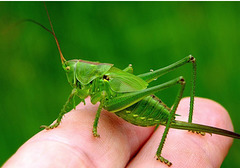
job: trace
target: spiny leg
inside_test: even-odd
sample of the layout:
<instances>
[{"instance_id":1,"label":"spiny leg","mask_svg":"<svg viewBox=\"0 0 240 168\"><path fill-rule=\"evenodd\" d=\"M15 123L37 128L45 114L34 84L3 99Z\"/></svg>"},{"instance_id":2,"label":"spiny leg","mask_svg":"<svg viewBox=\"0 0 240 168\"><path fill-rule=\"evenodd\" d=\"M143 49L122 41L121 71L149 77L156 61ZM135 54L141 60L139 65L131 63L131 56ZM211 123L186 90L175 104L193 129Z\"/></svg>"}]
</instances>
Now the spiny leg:
<instances>
[{"instance_id":1,"label":"spiny leg","mask_svg":"<svg viewBox=\"0 0 240 168\"><path fill-rule=\"evenodd\" d=\"M92 132L94 137L100 137L100 136L97 132L97 128L100 116L101 111L103 107L103 102L107 96L107 92L105 90L103 91L102 91L97 94L94 95L96 96L92 96L91 99L92 104L97 104L95 103L100 102L100 104L96 113L95 118L93 125L93 129ZM104 86L106 90L106 88L107 82L108 81L104 80Z\"/></svg>"},{"instance_id":2,"label":"spiny leg","mask_svg":"<svg viewBox=\"0 0 240 168\"><path fill-rule=\"evenodd\" d=\"M193 64L192 65L193 70L192 71L192 79L191 84L192 84L191 88L190 97L190 106L189 111L188 122L191 123L192 123L193 114L194 106L195 89L196 83L196 61L194 58L192 61ZM206 133L201 131L197 131L189 130L189 132L191 132L199 134L203 136L205 136Z\"/></svg>"},{"instance_id":3,"label":"spiny leg","mask_svg":"<svg viewBox=\"0 0 240 168\"><path fill-rule=\"evenodd\" d=\"M192 61L193 64L192 65L193 70L192 71L192 82L191 80L192 85L190 95L190 106L189 113L188 122L191 123L192 123L193 112L194 106L195 89L196 83L196 62L195 57Z\"/></svg>"},{"instance_id":4,"label":"spiny leg","mask_svg":"<svg viewBox=\"0 0 240 168\"><path fill-rule=\"evenodd\" d=\"M94 138L95 137L100 137L100 136L97 132L98 121L99 121L101 111L103 107L102 104L102 103L101 101L97 111L94 122L93 126L93 130L92 130Z\"/></svg>"},{"instance_id":5,"label":"spiny leg","mask_svg":"<svg viewBox=\"0 0 240 168\"><path fill-rule=\"evenodd\" d=\"M70 107L71 103L75 109L75 105L74 98L77 92L77 89L74 88L71 93L67 101L64 105L60 112L58 117L55 123L51 125L48 126L44 125L40 126L40 128L43 128L49 130L47 129L52 129L57 127L59 125L64 114L68 112L67 108L68 109L73 107Z\"/></svg>"},{"instance_id":6,"label":"spiny leg","mask_svg":"<svg viewBox=\"0 0 240 168\"><path fill-rule=\"evenodd\" d=\"M173 106L172 110L171 110L169 118L166 124L166 128L165 129L160 143L156 153L157 159L157 160L161 160L159 161L163 162L169 166L173 165L172 164L172 163L163 157L161 155L162 149L164 145L167 135L169 131L170 126L173 120L178 106L181 99L182 98L185 86L185 82L184 78L181 77L178 82L180 85L181 83L181 87L178 93Z\"/></svg>"}]
</instances>

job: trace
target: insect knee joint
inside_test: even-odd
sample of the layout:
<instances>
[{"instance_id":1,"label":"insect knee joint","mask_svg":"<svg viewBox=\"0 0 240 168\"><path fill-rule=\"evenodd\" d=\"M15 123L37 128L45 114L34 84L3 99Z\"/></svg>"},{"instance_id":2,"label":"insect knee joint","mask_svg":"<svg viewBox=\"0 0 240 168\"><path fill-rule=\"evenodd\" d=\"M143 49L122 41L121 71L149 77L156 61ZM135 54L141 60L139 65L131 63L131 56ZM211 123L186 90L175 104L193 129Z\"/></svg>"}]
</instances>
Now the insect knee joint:
<instances>
[{"instance_id":1,"label":"insect knee joint","mask_svg":"<svg viewBox=\"0 0 240 168\"><path fill-rule=\"evenodd\" d=\"M185 83L185 80L183 76L180 76L179 79L178 83L182 85L186 84Z\"/></svg>"},{"instance_id":2,"label":"insect knee joint","mask_svg":"<svg viewBox=\"0 0 240 168\"><path fill-rule=\"evenodd\" d=\"M189 62L193 62L192 63L196 62L195 56L194 58L192 55L189 55Z\"/></svg>"}]
</instances>

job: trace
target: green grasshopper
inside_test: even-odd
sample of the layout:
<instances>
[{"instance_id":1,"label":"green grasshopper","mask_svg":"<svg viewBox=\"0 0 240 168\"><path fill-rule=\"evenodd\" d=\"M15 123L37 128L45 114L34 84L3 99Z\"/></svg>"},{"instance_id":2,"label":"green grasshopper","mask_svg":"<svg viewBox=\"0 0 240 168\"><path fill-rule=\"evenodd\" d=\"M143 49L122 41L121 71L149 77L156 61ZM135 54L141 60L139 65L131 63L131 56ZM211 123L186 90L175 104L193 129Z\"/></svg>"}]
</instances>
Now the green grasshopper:
<instances>
[{"instance_id":1,"label":"green grasshopper","mask_svg":"<svg viewBox=\"0 0 240 168\"><path fill-rule=\"evenodd\" d=\"M206 133L217 134L234 138L240 139L240 135L236 133L218 128L192 123L193 112L195 91L196 71L196 61L194 57L190 55L166 67L153 71L138 75L134 75L132 66L130 65L123 70L114 67L113 64L93 62L77 59L66 61L61 51L60 46L54 31L48 11L45 4L46 10L51 28L51 31L39 23L31 20L27 20L39 25L51 33L54 37L59 51L63 69L66 73L68 81L73 89L67 101L63 107L55 123L49 126L41 126L42 128L51 129L58 127L64 114L68 112L70 109L75 108L75 99L85 104L85 100L89 95L91 98L91 103L94 104L100 102L95 118L92 131L94 137L100 137L97 131L100 114L103 109L115 114L128 122L138 126L146 127L163 125L166 127L156 153L156 158L171 167L171 162L164 158L161 154L164 144L166 138L170 128L186 130L194 132L203 135ZM167 73L180 67L188 63L192 63L192 83L190 99L190 105L188 122L179 121L175 120L176 110L183 95L185 84L185 79L181 76L162 84L148 88L148 84L152 81ZM155 93L173 86L178 84L180 87L172 108L167 107L159 98L154 95Z\"/></svg>"}]
</instances>

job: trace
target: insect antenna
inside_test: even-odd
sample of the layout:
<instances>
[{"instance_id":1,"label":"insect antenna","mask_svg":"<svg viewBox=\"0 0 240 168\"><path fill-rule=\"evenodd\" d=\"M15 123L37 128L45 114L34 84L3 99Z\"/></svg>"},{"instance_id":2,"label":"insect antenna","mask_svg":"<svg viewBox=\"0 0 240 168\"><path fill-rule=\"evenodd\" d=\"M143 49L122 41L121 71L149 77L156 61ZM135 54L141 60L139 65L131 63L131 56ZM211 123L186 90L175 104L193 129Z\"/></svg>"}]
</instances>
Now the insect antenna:
<instances>
[{"instance_id":1,"label":"insect antenna","mask_svg":"<svg viewBox=\"0 0 240 168\"><path fill-rule=\"evenodd\" d=\"M60 47L59 43L54 31L51 20L49 14L49 13L46 6L45 1L44 3L45 9L47 13L48 19L51 27L52 33L52 34L54 37L59 51L61 60L62 62L62 64L66 61L65 58L64 58L62 53ZM40 25L45 29L47 29L43 27L45 26Z\"/></svg>"},{"instance_id":2,"label":"insect antenna","mask_svg":"<svg viewBox=\"0 0 240 168\"><path fill-rule=\"evenodd\" d=\"M26 19L22 20L15 24L15 26L17 26L23 23L24 22L31 22L37 25L38 25L50 33L54 36L53 32L44 26L40 23L32 19Z\"/></svg>"},{"instance_id":3,"label":"insect antenna","mask_svg":"<svg viewBox=\"0 0 240 168\"><path fill-rule=\"evenodd\" d=\"M34 20L30 19L26 19L22 20L15 24L15 26L16 26L24 22L31 22L37 25L38 25L53 35L57 45L59 51L62 64L66 61L65 58L64 58L62 53L60 47L59 43L54 31L51 21L47 8L45 3L44 1L45 10L46 10L49 22L50 22L51 30L50 30L38 22Z\"/></svg>"}]
</instances>

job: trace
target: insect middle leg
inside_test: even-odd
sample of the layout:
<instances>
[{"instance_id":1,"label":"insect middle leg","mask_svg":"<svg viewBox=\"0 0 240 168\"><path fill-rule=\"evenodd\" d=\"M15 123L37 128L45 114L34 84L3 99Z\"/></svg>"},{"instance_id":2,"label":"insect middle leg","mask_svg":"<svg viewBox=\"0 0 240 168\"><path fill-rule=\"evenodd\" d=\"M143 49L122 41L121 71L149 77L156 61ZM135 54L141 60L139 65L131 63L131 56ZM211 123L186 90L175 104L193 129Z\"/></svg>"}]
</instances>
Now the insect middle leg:
<instances>
[{"instance_id":1,"label":"insect middle leg","mask_svg":"<svg viewBox=\"0 0 240 168\"><path fill-rule=\"evenodd\" d=\"M94 122L93 126L93 130L92 130L94 138L95 137L100 137L100 136L97 132L98 120L99 122L100 115L102 108L102 103L101 101L97 111Z\"/></svg>"},{"instance_id":2,"label":"insect middle leg","mask_svg":"<svg viewBox=\"0 0 240 168\"><path fill-rule=\"evenodd\" d=\"M91 97L91 100L92 104L97 104L95 103L100 102L100 104L96 113L95 118L93 125L93 127L92 132L94 137L99 137L101 136L97 133L98 121L99 123L100 114L102 110L103 106L103 100L104 102L106 95L107 97L106 93L107 95L106 91L102 91L100 92L93 97ZM106 81L104 81L105 87L106 89Z\"/></svg>"},{"instance_id":3,"label":"insect middle leg","mask_svg":"<svg viewBox=\"0 0 240 168\"><path fill-rule=\"evenodd\" d=\"M189 113L188 122L191 123L192 123L193 112L194 102L195 92L196 74L196 61L194 57L190 55L186 57L166 67L150 72L138 75L140 77L144 80L149 83L155 79L156 79L161 76L182 66L188 63L192 63L192 85L190 95L190 104Z\"/></svg>"}]
</instances>

